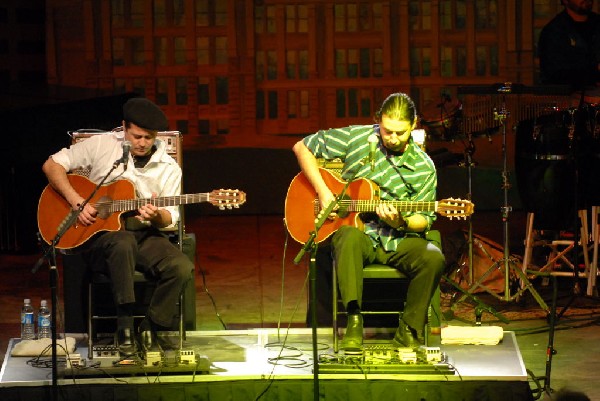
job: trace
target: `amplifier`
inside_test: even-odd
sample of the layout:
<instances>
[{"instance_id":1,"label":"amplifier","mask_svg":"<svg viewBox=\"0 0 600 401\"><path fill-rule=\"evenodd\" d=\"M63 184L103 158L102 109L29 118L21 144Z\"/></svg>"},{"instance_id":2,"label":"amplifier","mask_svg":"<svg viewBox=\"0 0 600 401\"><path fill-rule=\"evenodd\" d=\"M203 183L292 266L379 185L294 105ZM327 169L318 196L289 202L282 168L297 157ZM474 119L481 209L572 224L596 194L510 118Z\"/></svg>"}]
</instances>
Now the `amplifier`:
<instances>
[{"instance_id":1,"label":"amplifier","mask_svg":"<svg viewBox=\"0 0 600 401\"><path fill-rule=\"evenodd\" d=\"M158 131L157 138L162 140L166 145L167 153L175 159L182 168L182 134L178 131ZM120 126L119 128L112 131L108 131L89 129L82 129L75 131L69 131L68 134L71 138L71 143L76 143L82 141L95 135L100 135L112 132L117 132L121 130Z\"/></svg>"}]
</instances>

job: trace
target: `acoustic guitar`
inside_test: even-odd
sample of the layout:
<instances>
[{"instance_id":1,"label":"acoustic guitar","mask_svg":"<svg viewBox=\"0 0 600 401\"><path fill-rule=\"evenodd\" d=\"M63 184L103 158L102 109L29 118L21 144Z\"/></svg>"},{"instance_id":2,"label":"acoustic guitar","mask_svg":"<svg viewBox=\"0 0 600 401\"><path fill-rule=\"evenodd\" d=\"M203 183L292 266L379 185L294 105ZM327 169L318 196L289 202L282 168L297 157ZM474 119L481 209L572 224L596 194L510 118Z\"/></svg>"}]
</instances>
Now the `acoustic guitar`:
<instances>
[{"instance_id":1,"label":"acoustic guitar","mask_svg":"<svg viewBox=\"0 0 600 401\"><path fill-rule=\"evenodd\" d=\"M359 178L349 184L345 196L339 201L339 208L336 212L339 217L334 220L326 219L317 234L315 242L320 242L326 239L340 227L344 225L352 225L359 226L361 222L359 216L360 212L373 212L379 204L386 203L394 206L401 212L425 212L432 211L449 218L464 219L473 213L474 207L471 201L451 198L435 201L417 201L379 200L379 187L373 182L364 178ZM288 231L294 240L303 244L307 242L315 228L315 223L321 210L320 202L312 186L302 171L293 178L288 190L285 202L285 220ZM345 183L339 176L321 167L320 172L325 182L334 194L340 195L343 190Z\"/></svg>"},{"instance_id":2,"label":"acoustic guitar","mask_svg":"<svg viewBox=\"0 0 600 401\"><path fill-rule=\"evenodd\" d=\"M149 203L160 207L207 202L223 210L237 208L246 202L246 194L240 190L224 189L214 190L208 193L201 193L151 198L135 198L135 189L133 183L127 180L119 180L110 184L100 187L89 203L98 210L96 222L88 226L78 225L73 210L66 200L48 184L45 188L40 197L37 214L38 226L41 238L50 245L63 225L72 220L72 225L67 228L60 240L55 247L59 249L70 249L78 247L100 232L121 230L123 224L121 216L124 212L136 210L140 207ZM96 185L87 178L76 174L69 174L68 178L72 186L81 194L91 194Z\"/></svg>"}]
</instances>

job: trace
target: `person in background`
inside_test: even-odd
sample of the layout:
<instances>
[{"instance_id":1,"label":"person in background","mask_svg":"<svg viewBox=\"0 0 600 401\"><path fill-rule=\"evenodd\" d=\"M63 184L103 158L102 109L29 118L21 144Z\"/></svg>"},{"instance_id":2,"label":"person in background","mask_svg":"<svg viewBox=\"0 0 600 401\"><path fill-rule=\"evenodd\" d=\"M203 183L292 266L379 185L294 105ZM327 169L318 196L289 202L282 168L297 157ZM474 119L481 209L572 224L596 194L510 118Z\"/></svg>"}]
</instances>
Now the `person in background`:
<instances>
[{"instance_id":1,"label":"person in background","mask_svg":"<svg viewBox=\"0 0 600 401\"><path fill-rule=\"evenodd\" d=\"M544 26L540 34L538 45L538 50L541 78L541 82L545 84L559 84L570 85L576 90L580 90L586 87L597 85L600 81L600 15L592 11L593 0L560 0L565 9Z\"/></svg>"},{"instance_id":2,"label":"person in background","mask_svg":"<svg viewBox=\"0 0 600 401\"><path fill-rule=\"evenodd\" d=\"M339 279L340 293L348 315L348 322L342 346L346 351L363 349L363 319L361 312L363 277L363 268L366 264L379 263L389 265L401 271L411 279L404 311L401 321L393 339L394 345L415 348L422 344L421 335L426 322L428 308L445 266L444 257L439 247L426 240L425 236L435 218L434 212L400 212L390 203L380 203L376 208L375 213L364 217L364 227L342 226L331 237L332 254ZM414 143L410 135L417 122L417 113L413 102L405 93L394 93L387 98L376 113L376 124L352 126L334 129L321 130L296 143L293 148L301 169L313 187L323 208L335 201L335 196L325 183L318 167L317 157L329 160L338 158L344 161L342 177L349 180L352 176L370 179L379 186L382 200L432 201L436 199L437 176L434 164L427 154ZM335 211L328 218L333 219L337 218Z\"/></svg>"},{"instance_id":3,"label":"person in background","mask_svg":"<svg viewBox=\"0 0 600 401\"><path fill-rule=\"evenodd\" d=\"M113 296L117 310L117 331L115 335L120 352L127 355L137 353L138 347L134 334L133 308L135 300L133 276L136 269L155 281L156 285L145 319L139 325L141 346L146 350L158 349L156 331L177 329L179 317L178 302L194 268L189 258L162 233L161 229L174 227L180 218L177 207L158 207L148 202L126 217L124 230L104 232L94 237L85 252L85 259L90 262L91 268L106 272L110 278ZM110 173L105 183L109 184L117 180L126 179L132 182L138 197L144 198L172 196L181 194L181 168L175 160L167 154L165 143L157 138L157 132L168 129L167 118L157 105L145 98L131 98L123 106L123 130L94 136L51 155L42 166L50 184L74 210L78 210L90 193L80 193L70 183L67 172L83 168L90 170L89 180L97 184L102 180L120 158L125 161ZM79 213L77 223L84 226L93 225L98 218L98 211L88 202ZM123 154L128 151L124 141L130 142L130 154Z\"/></svg>"}]
</instances>

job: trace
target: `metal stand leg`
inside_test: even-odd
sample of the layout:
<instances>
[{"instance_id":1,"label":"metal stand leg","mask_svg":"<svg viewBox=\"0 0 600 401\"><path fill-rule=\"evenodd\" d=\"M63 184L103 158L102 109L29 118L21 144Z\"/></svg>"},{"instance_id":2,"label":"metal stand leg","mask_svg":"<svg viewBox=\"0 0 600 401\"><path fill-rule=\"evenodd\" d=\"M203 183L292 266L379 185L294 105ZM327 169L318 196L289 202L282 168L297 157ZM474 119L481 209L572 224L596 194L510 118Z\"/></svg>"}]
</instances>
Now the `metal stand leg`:
<instances>
[{"instance_id":1,"label":"metal stand leg","mask_svg":"<svg viewBox=\"0 0 600 401\"><path fill-rule=\"evenodd\" d=\"M506 119L510 113L506 109L506 100L504 97L501 109L494 111L495 119L500 122L502 129L502 144L503 166L502 174L503 204L501 209L503 226L503 259L494 263L469 289L467 293L471 293L476 289L480 287L500 299L508 302L514 300L519 299L525 290L529 290L542 309L548 314L550 314L550 309L532 285L523 271L517 267L514 260L510 257L509 244L509 215L513 208L508 203L508 192L509 186L506 141ZM504 296L497 295L481 284L486 277L493 271L501 267L503 267L505 281ZM510 281L512 272L517 274L521 282L521 287L516 293L511 295ZM512 92L511 84L507 83L497 91L504 95ZM463 295L458 302L465 299L468 295Z\"/></svg>"}]
</instances>

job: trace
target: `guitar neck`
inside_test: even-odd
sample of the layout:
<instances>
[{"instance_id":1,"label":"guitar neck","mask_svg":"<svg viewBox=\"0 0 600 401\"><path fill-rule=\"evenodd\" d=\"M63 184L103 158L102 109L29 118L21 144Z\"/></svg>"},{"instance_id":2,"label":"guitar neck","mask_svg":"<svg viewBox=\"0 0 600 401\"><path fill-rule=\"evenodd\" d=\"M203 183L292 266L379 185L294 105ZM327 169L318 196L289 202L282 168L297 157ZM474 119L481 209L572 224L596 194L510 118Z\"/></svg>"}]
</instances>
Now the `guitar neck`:
<instances>
[{"instance_id":1,"label":"guitar neck","mask_svg":"<svg viewBox=\"0 0 600 401\"><path fill-rule=\"evenodd\" d=\"M352 212L370 212L375 211L376 207L381 204L387 204L393 206L401 212L422 212L437 211L437 201L410 201L388 200L340 200L340 206L346 210Z\"/></svg>"},{"instance_id":2,"label":"guitar neck","mask_svg":"<svg viewBox=\"0 0 600 401\"><path fill-rule=\"evenodd\" d=\"M190 194L152 198L144 198L120 200L115 200L103 202L101 201L96 203L96 208L107 208L111 212L136 210L147 204L152 204L158 207L176 206L184 204L190 204L210 201L210 193L197 193L195 194Z\"/></svg>"}]
</instances>

